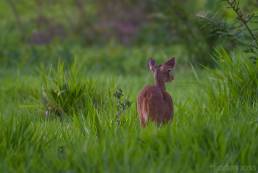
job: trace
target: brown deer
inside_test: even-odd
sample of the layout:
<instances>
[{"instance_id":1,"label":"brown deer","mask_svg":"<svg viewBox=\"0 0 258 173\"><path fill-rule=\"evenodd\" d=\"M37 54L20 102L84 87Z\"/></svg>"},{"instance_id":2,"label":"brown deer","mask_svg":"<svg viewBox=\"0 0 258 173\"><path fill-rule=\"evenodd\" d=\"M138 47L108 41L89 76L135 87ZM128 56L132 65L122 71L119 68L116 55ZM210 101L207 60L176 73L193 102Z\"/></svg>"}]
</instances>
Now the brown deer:
<instances>
[{"instance_id":1,"label":"brown deer","mask_svg":"<svg viewBox=\"0 0 258 173\"><path fill-rule=\"evenodd\" d=\"M155 85L151 86L145 86L143 90L139 93L137 100L137 108L140 120L141 126L145 127L147 122L149 119L157 123L158 124L162 124L170 121L173 117L173 102L171 97L167 91L166 93L165 84L166 83L171 81L175 78L174 77L171 72L172 70L175 66L175 58L172 58L163 64L159 65L156 64L155 60L151 59L150 59L148 63L150 71L152 72L155 80Z\"/></svg>"}]
</instances>

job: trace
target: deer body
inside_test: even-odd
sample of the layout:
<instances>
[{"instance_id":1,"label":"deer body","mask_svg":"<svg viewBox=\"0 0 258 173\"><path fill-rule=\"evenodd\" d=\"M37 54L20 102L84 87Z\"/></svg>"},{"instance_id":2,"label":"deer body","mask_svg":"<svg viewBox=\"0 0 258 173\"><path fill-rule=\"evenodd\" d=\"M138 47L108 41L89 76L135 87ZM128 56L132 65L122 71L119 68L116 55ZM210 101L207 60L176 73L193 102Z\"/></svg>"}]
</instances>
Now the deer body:
<instances>
[{"instance_id":1,"label":"deer body","mask_svg":"<svg viewBox=\"0 0 258 173\"><path fill-rule=\"evenodd\" d=\"M167 91L166 93L165 84L167 82L169 82L175 78L170 74L171 69L175 66L175 60L176 59L172 58L164 64L158 66L156 65L154 60L150 60L149 63L149 67L152 72L153 72L155 80L155 85L151 86L146 86L139 94L137 100L137 109L139 116L140 122L142 127L146 127L145 126L148 120L154 121L158 124L162 124L170 121L173 117L173 102L171 97Z\"/></svg>"}]
</instances>

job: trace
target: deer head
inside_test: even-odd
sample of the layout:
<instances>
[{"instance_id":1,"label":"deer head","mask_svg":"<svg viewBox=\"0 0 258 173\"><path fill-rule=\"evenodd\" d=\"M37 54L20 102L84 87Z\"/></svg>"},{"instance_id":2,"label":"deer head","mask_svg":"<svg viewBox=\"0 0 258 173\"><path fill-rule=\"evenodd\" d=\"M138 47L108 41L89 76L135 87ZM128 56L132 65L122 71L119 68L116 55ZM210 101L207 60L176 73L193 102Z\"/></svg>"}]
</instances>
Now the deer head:
<instances>
[{"instance_id":1,"label":"deer head","mask_svg":"<svg viewBox=\"0 0 258 173\"><path fill-rule=\"evenodd\" d=\"M150 71L152 72L157 83L164 83L172 81L174 78L173 74L172 73L173 68L174 68L176 63L175 62L175 57L171 58L166 62L164 64L158 65L156 64L155 60L151 58L148 63Z\"/></svg>"}]
</instances>

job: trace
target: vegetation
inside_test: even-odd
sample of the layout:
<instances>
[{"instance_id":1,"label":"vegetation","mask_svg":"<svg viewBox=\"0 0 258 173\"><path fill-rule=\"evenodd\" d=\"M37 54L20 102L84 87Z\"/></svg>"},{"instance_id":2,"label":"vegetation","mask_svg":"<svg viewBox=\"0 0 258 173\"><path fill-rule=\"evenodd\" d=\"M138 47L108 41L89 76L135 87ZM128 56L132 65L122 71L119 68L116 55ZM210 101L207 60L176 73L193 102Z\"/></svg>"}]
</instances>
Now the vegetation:
<instances>
[{"instance_id":1,"label":"vegetation","mask_svg":"<svg viewBox=\"0 0 258 173\"><path fill-rule=\"evenodd\" d=\"M111 5L105 0L89 1L73 0L61 2L34 0L20 3L10 0L0 2L0 30L2 34L0 43L0 172L58 172L62 173L93 172L257 172L258 168L258 114L257 9L253 0L239 1L235 0L221 1L188 1L182 2L178 0L168 1L128 1L110 0ZM166 86L173 98L175 111L173 122L162 126L149 123L146 128L141 128L136 109L137 94L144 85L153 83L153 78L147 67L148 57L154 57L157 62L162 62L174 55L177 61L174 81Z\"/></svg>"}]
</instances>

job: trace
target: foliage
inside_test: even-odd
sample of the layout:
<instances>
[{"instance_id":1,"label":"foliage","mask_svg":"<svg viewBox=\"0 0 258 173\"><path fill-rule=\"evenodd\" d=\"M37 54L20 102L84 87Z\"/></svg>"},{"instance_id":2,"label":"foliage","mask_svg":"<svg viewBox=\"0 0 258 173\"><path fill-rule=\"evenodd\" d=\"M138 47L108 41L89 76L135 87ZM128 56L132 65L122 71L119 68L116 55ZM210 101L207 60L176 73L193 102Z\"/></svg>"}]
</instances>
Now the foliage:
<instances>
[{"instance_id":1,"label":"foliage","mask_svg":"<svg viewBox=\"0 0 258 173\"><path fill-rule=\"evenodd\" d=\"M42 94L43 94L43 101L45 109L46 115L47 116L52 113L62 117L66 114L70 115L74 113L75 112L77 112L84 107L85 103L85 98L84 94L86 86L77 80L79 80L77 76L79 74L75 71L74 71L76 67L73 67L72 72L73 73L65 73L64 68L64 64L62 63L58 64L57 70L51 72L52 78L52 79L45 76L43 76L44 82Z\"/></svg>"},{"instance_id":2,"label":"foliage","mask_svg":"<svg viewBox=\"0 0 258 173\"><path fill-rule=\"evenodd\" d=\"M123 90L120 88L119 88L115 91L114 96L116 100L117 108L117 121L119 124L120 120L120 117L123 112L131 106L131 102L126 98L124 98Z\"/></svg>"},{"instance_id":3,"label":"foliage","mask_svg":"<svg viewBox=\"0 0 258 173\"><path fill-rule=\"evenodd\" d=\"M223 49L216 50L215 58L217 59L217 64L218 68L210 71L210 76L209 87L207 87L208 90L209 100L212 106L214 103L218 109L223 109L227 110L233 108L234 110L236 106L248 103L253 106L255 106L257 102L258 94L258 66L257 62L253 62L249 59L247 59L241 55L231 55Z\"/></svg>"},{"instance_id":4,"label":"foliage","mask_svg":"<svg viewBox=\"0 0 258 173\"><path fill-rule=\"evenodd\" d=\"M232 10L235 16L235 20L231 21L225 20L225 17L219 16L212 13L206 12L198 15L202 21L204 30L207 30L211 38L215 38L217 41L221 41L227 48L237 47L239 46L243 47L245 52L251 53L252 58L256 59L258 54L257 53L258 48L257 33L257 19L258 17L254 10L248 14L245 14L243 10L240 8L240 4L238 0L227 0L225 6Z\"/></svg>"},{"instance_id":5,"label":"foliage","mask_svg":"<svg viewBox=\"0 0 258 173\"><path fill-rule=\"evenodd\" d=\"M41 71L43 84L42 93L42 102L44 106L46 117L50 116L53 114L58 116L62 118L66 115L70 115L69 116L80 113L86 113L89 106L93 106L96 108L102 108L104 103L109 101L106 97L106 89L101 92L97 90L97 85L93 80L82 81L80 67L76 61L66 71L64 63L59 62L56 69L51 68L47 74L43 69L42 73Z\"/></svg>"}]
</instances>

